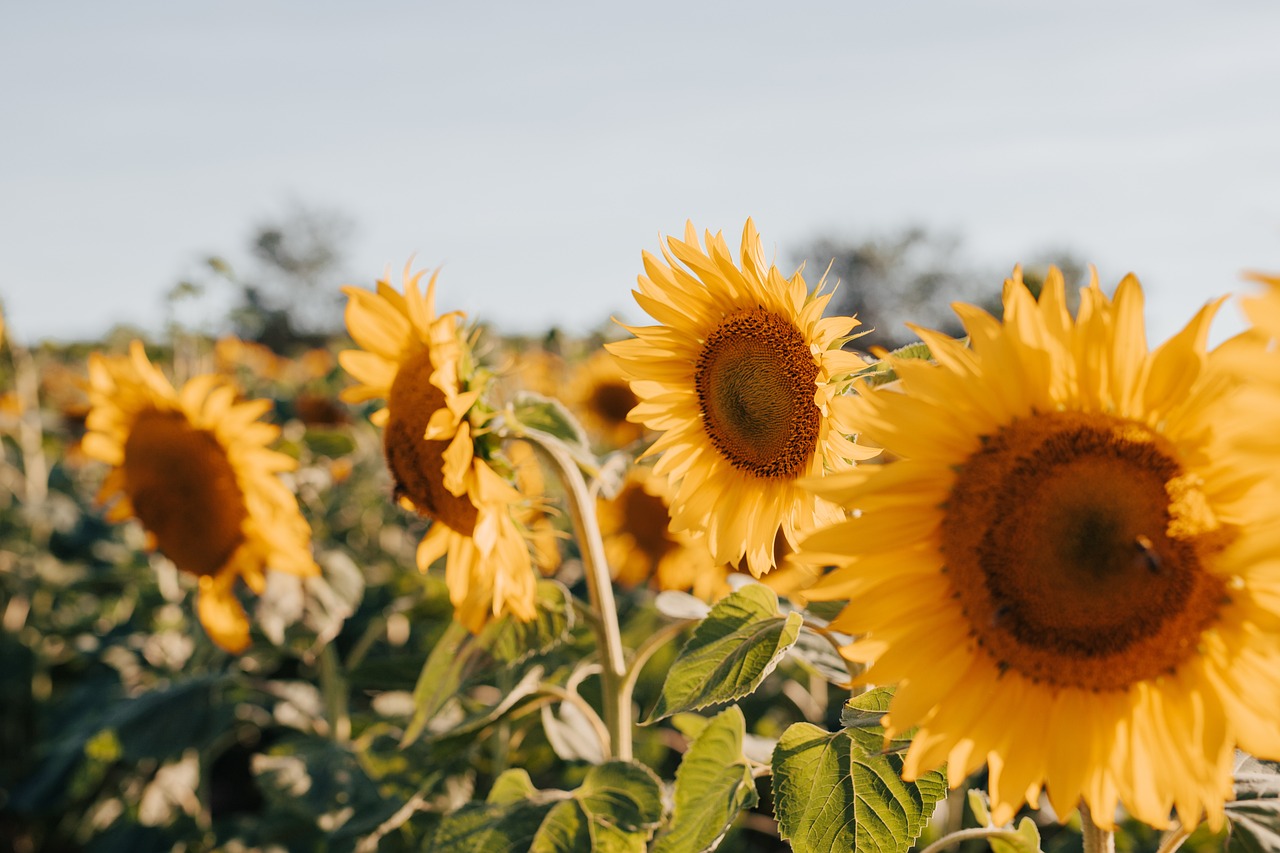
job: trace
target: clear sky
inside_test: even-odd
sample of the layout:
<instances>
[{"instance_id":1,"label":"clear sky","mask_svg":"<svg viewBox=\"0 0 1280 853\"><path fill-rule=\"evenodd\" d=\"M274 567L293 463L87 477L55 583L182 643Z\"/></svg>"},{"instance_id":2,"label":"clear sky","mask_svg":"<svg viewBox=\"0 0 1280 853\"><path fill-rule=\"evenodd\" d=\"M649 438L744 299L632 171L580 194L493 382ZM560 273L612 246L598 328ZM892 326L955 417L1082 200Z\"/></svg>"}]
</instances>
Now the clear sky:
<instances>
[{"instance_id":1,"label":"clear sky","mask_svg":"<svg viewBox=\"0 0 1280 853\"><path fill-rule=\"evenodd\" d=\"M206 254L240 252L254 226L302 203L344 212L357 224L348 265L359 284L415 254L423 266L443 265L441 301L513 331L596 326L613 311L639 319L630 297L643 249L657 249L659 233L681 233L686 218L735 238L749 215L782 263L815 236L883 233L913 223L962 236L967 258L999 272L1047 247L1069 247L1096 264L1107 285L1133 270L1147 286L1152 338L1166 337L1214 294L1249 288L1237 278L1242 268L1280 269L1280 4L1270 0L1039 3L1015 2L644 3L166 2L112 1L0 5L0 295L13 330L24 337L95 337L120 320L159 328L163 294Z\"/></svg>"}]
</instances>

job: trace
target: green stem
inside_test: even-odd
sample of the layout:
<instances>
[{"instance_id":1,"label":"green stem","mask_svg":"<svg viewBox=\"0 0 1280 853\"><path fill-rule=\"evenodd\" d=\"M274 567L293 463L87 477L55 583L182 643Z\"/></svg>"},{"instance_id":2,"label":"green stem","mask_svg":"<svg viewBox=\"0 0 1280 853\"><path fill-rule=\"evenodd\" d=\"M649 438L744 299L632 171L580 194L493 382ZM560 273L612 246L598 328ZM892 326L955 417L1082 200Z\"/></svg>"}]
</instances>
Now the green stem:
<instances>
[{"instance_id":1,"label":"green stem","mask_svg":"<svg viewBox=\"0 0 1280 853\"><path fill-rule=\"evenodd\" d=\"M919 853L936 853L971 839L1004 837L1012 842L1022 838L1017 833L1010 830L993 827L979 827L960 830L947 835L941 838L919 851Z\"/></svg>"},{"instance_id":2,"label":"green stem","mask_svg":"<svg viewBox=\"0 0 1280 853\"><path fill-rule=\"evenodd\" d=\"M1083 853L1115 853L1114 834L1111 830L1102 829L1093 821L1088 805L1082 802L1079 807L1083 839Z\"/></svg>"},{"instance_id":3,"label":"green stem","mask_svg":"<svg viewBox=\"0 0 1280 853\"><path fill-rule=\"evenodd\" d=\"M545 432L525 428L520 436L535 443L556 464L566 488L570 514L579 543L591 608L596 618L589 621L596 635L601 666L603 716L610 738L610 754L620 760L630 760L632 756L632 726L630 697L623 692L627 671L611 580L593 498L575 456L564 442Z\"/></svg>"},{"instance_id":4,"label":"green stem","mask_svg":"<svg viewBox=\"0 0 1280 853\"><path fill-rule=\"evenodd\" d=\"M350 739L351 725L348 709L348 702L346 681L341 672L337 654L331 643L325 645L320 654L319 662L320 670L320 684L333 739L339 743L345 743Z\"/></svg>"},{"instance_id":5,"label":"green stem","mask_svg":"<svg viewBox=\"0 0 1280 853\"><path fill-rule=\"evenodd\" d=\"M641 670L656 651L689 627L696 624L696 620L682 620L665 625L652 635L637 649L626 672L622 687L621 701L630 705L633 692Z\"/></svg>"}]
</instances>

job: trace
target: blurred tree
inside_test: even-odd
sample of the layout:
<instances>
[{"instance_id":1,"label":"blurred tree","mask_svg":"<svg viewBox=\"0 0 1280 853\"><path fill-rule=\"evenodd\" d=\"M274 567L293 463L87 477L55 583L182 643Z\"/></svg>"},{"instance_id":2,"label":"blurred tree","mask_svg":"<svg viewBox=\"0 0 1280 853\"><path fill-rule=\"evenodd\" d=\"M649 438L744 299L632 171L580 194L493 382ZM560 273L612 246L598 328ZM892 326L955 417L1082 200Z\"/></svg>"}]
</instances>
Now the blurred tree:
<instances>
[{"instance_id":1,"label":"blurred tree","mask_svg":"<svg viewBox=\"0 0 1280 853\"><path fill-rule=\"evenodd\" d=\"M840 282L827 314L855 314L871 332L855 342L854 346L864 351L876 346L892 350L917 339L904 324L909 322L959 337L965 333L950 306L957 301L975 304L1000 317L1002 283L1013 265L993 272L960 260L960 242L956 237L931 233L918 225L888 235L856 238L820 237L794 255L811 272L826 270L828 283ZM1087 268L1073 252L1063 249L1034 253L1024 267L1024 281L1037 296L1050 264L1063 270L1068 287L1070 304L1077 302L1075 288L1087 281Z\"/></svg>"},{"instance_id":2,"label":"blurred tree","mask_svg":"<svg viewBox=\"0 0 1280 853\"><path fill-rule=\"evenodd\" d=\"M342 327L340 284L344 278L342 268L346 245L354 229L350 220L340 213L297 206L278 220L266 222L255 229L250 240L250 254L254 262L248 274L241 277L224 257L212 256L206 260L207 268L239 289L239 302L229 316L235 333L243 339L261 343L284 355L302 346L317 346Z\"/></svg>"},{"instance_id":3,"label":"blurred tree","mask_svg":"<svg viewBox=\"0 0 1280 853\"><path fill-rule=\"evenodd\" d=\"M922 227L910 227L889 235L857 238L818 238L796 256L811 271L827 270L828 282L840 282L827 313L856 315L863 322L862 330L873 329L855 344L860 350L879 345L891 350L916 339L903 324L908 321L953 334L963 333L948 305L957 300L972 301L981 293L985 304L991 292L990 279L956 262L959 241L954 237L932 234Z\"/></svg>"}]
</instances>

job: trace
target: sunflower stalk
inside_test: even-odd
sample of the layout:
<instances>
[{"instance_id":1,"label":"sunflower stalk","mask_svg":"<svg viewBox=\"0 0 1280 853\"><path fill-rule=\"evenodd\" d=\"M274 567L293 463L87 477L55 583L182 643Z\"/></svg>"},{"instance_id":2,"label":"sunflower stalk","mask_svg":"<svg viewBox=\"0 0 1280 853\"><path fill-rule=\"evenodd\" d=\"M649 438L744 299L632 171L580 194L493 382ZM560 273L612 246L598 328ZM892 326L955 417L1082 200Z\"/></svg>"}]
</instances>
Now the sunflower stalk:
<instances>
[{"instance_id":1,"label":"sunflower stalk","mask_svg":"<svg viewBox=\"0 0 1280 853\"><path fill-rule=\"evenodd\" d=\"M604 721L609 734L609 752L612 757L624 761L632 758L632 728L630 695L623 689L628 675L610 574L595 508L595 501L572 449L560 439L547 433L525 427L520 436L532 442L555 464L565 487L570 514L579 543L593 619L588 620L596 635L601 665L602 699Z\"/></svg>"},{"instance_id":2,"label":"sunflower stalk","mask_svg":"<svg viewBox=\"0 0 1280 853\"><path fill-rule=\"evenodd\" d=\"M1088 805L1082 801L1079 808L1080 814L1084 853L1115 853L1114 831L1100 828L1093 820Z\"/></svg>"}]
</instances>

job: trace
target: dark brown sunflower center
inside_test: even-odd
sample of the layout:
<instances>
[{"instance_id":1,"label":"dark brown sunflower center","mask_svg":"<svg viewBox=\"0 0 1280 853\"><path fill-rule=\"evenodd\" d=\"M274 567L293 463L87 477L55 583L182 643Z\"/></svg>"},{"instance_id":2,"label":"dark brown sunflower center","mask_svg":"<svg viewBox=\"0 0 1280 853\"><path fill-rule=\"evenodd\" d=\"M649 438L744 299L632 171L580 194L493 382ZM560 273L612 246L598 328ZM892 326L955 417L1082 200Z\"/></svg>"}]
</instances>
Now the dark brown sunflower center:
<instances>
[{"instance_id":1,"label":"dark brown sunflower center","mask_svg":"<svg viewBox=\"0 0 1280 853\"><path fill-rule=\"evenodd\" d=\"M469 537L474 531L478 512L466 495L456 497L443 484L443 455L450 442L442 440L426 440L424 436L431 414L447 405L444 393L429 381L434 368L426 349L404 361L400 367L392 384L388 402L388 418L384 432L384 448L388 466L393 476L397 496L406 498L420 514L445 524L457 532Z\"/></svg>"},{"instance_id":2,"label":"dark brown sunflower center","mask_svg":"<svg viewBox=\"0 0 1280 853\"><path fill-rule=\"evenodd\" d=\"M756 307L728 317L708 335L696 365L695 382L705 431L715 448L737 469L767 479L792 479L802 474L811 460L820 432L821 414L814 402L818 367L802 335L793 322L776 313Z\"/></svg>"},{"instance_id":3,"label":"dark brown sunflower center","mask_svg":"<svg viewBox=\"0 0 1280 853\"><path fill-rule=\"evenodd\" d=\"M247 515L244 497L224 448L209 431L197 429L180 413L149 410L137 416L124 446L124 489L138 518L155 538L156 546L181 570L198 575L214 575L223 567L244 540L242 524Z\"/></svg>"},{"instance_id":4,"label":"dark brown sunflower center","mask_svg":"<svg viewBox=\"0 0 1280 853\"><path fill-rule=\"evenodd\" d=\"M1197 481L1183 471L1169 442L1144 425L1100 414L1052 413L1017 421L990 438L963 466L950 496L942 529L942 549L953 583L977 640L1002 668L1014 669L1035 680L1097 690L1117 689L1172 671L1192 653L1202 631L1215 621L1225 593L1224 581L1204 568L1204 560L1223 547L1233 535L1213 515Z\"/></svg>"},{"instance_id":5,"label":"dark brown sunflower center","mask_svg":"<svg viewBox=\"0 0 1280 853\"><path fill-rule=\"evenodd\" d=\"M588 404L591 410L602 420L612 425L619 425L627 423L627 414L638 404L638 399L625 380L610 380L597 384L591 391Z\"/></svg>"},{"instance_id":6,"label":"dark brown sunflower center","mask_svg":"<svg viewBox=\"0 0 1280 853\"><path fill-rule=\"evenodd\" d=\"M668 532L671 511L662 499L647 492L641 485L632 483L624 488L617 499L620 503L623 518L622 529L633 537L637 546L646 556L655 569L661 559L677 547L677 543Z\"/></svg>"}]
</instances>

